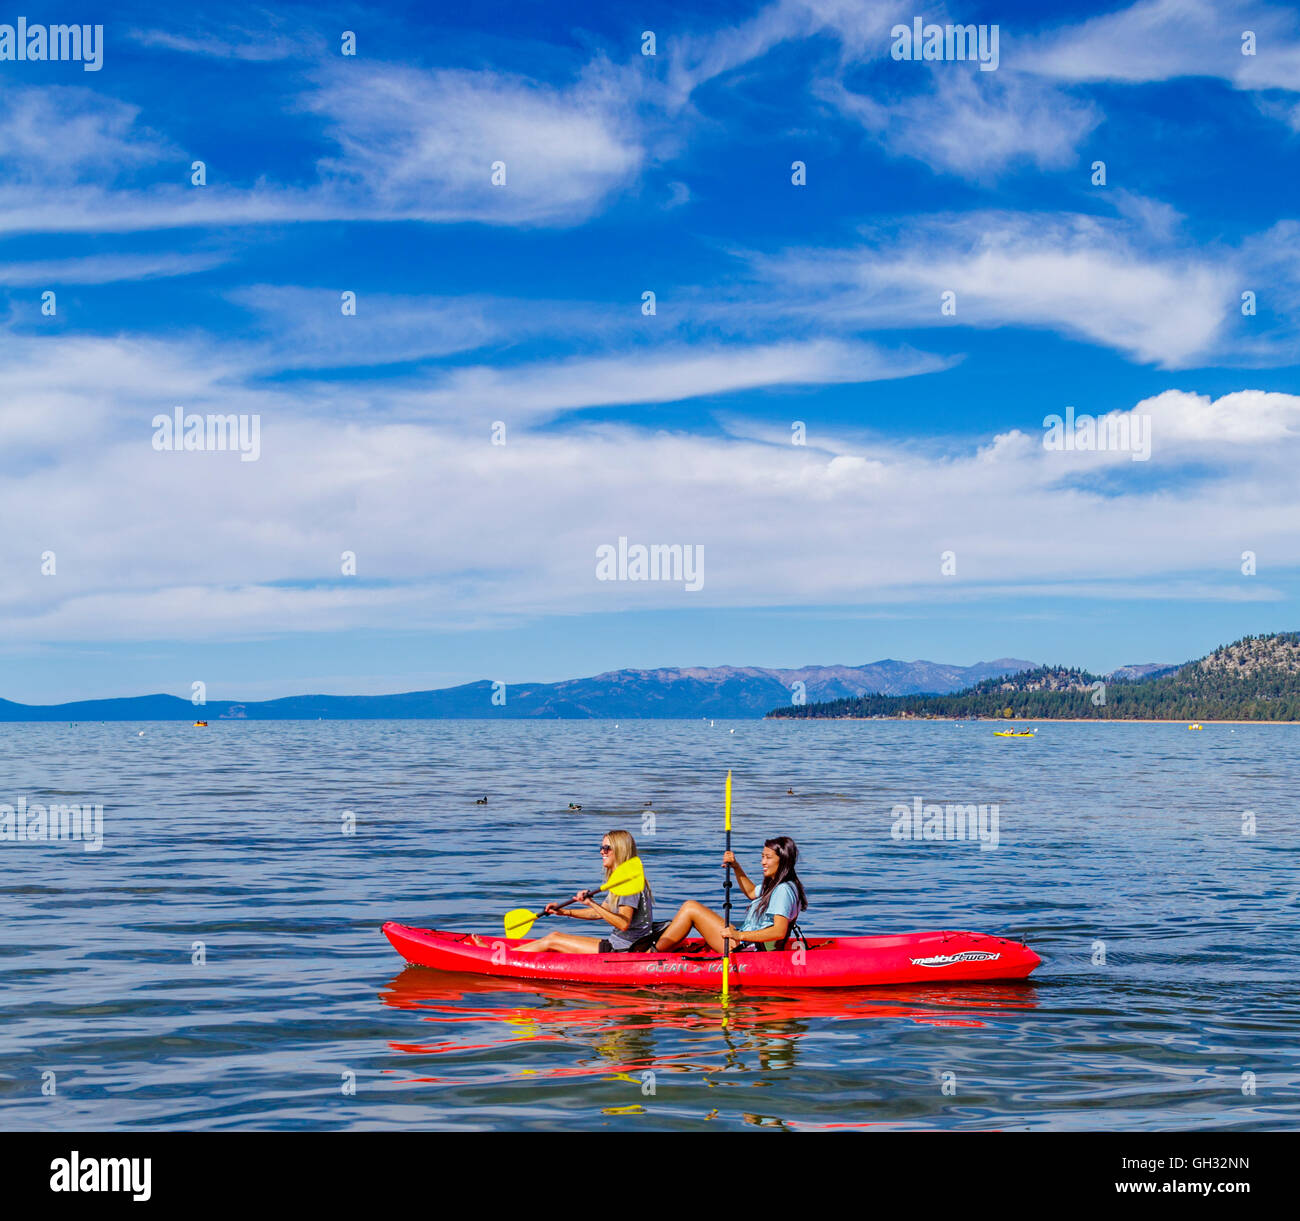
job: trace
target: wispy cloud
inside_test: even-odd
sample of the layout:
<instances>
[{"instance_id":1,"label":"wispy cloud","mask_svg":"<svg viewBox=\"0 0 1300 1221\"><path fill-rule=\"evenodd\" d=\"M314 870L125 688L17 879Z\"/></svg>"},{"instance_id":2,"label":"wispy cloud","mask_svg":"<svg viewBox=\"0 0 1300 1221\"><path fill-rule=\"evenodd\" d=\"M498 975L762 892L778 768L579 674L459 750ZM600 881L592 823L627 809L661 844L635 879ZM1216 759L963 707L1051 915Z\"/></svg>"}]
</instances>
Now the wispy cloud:
<instances>
[{"instance_id":1,"label":"wispy cloud","mask_svg":"<svg viewBox=\"0 0 1300 1221\"><path fill-rule=\"evenodd\" d=\"M1130 222L1070 214L1039 215L987 212L911 219L905 226L870 234L872 241L851 249L794 251L754 260L770 291L785 293L789 309L864 327L917 326L1019 326L1057 330L1162 366L1181 367L1205 360L1215 349L1237 305L1240 280L1223 255L1191 254L1176 245L1154 243ZM954 292L956 314L941 314L941 294Z\"/></svg>"},{"instance_id":2,"label":"wispy cloud","mask_svg":"<svg viewBox=\"0 0 1300 1221\"><path fill-rule=\"evenodd\" d=\"M517 225L572 225L588 217L612 195L633 183L647 158L631 80L603 60L594 60L578 81L564 87L490 71L429 70L348 60L317 65L318 81L299 98L300 107L325 121L318 181L306 186L261 181L246 189L215 181L201 188L188 185L188 161L139 121L139 108L79 89L25 90L9 97L0 124L0 155L12 169L0 191L0 232L111 232L340 219ZM140 183L132 173L148 165L164 170L152 182Z\"/></svg>"},{"instance_id":3,"label":"wispy cloud","mask_svg":"<svg viewBox=\"0 0 1300 1221\"><path fill-rule=\"evenodd\" d=\"M318 30L304 23L268 10L233 10L223 14L221 20L188 12L184 31L154 27L136 29L130 32L131 39L145 47L203 57L251 62L270 62L283 59L319 56L325 50L326 40Z\"/></svg>"},{"instance_id":4,"label":"wispy cloud","mask_svg":"<svg viewBox=\"0 0 1300 1221\"><path fill-rule=\"evenodd\" d=\"M1135 464L1128 453L1047 451L1039 434L1011 430L971 443L938 437L901 444L821 429L805 448L735 417L727 434L695 435L612 425L535 431L527 412L558 407L560 396L525 402L502 447L467 412L423 422L368 418L364 396L343 419L333 419L312 396L246 390L220 370L177 369L183 351L170 347L106 369L97 421L69 411L45 426L41 463L11 463L6 480L7 523L0 554L10 578L0 596L0 627L11 640L241 638L271 633L393 626L445 628L634 606L826 606L1068 590L1149 588L1158 576L1180 580L1188 597L1265 597L1263 587L1243 587L1235 557L1249 547L1278 567L1300 564L1300 539L1290 527L1300 509L1294 469L1300 443L1300 396L1248 390L1215 399L1174 390L1133 406L1154 421L1150 463ZM188 387L221 411L263 411L262 458L249 465L222 453L155 453L150 446L150 399ZM594 581L594 547L619 536L701 542L707 555L705 590L612 586ZM848 351L741 353L770 379L803 360L804 375L857 374ZM695 394L741 376L732 365L676 369L648 393L667 397L676 378ZM568 385L568 407L607 396L588 371ZM1105 487L1105 479L1148 467L1176 479ZM31 559L32 547L57 551L62 576L44 579ZM522 382L501 388L497 406L512 420ZM359 580L341 578L337 564L343 549L357 552ZM940 550L956 552L958 579L939 575ZM160 390L149 356L174 362ZM89 373L65 388L70 402L88 393ZM1006 522L1029 520L1035 529L1007 538ZM1207 557L1221 556L1222 579L1206 577ZM4 387L4 403L25 398L20 384ZM34 417L0 410L0 424Z\"/></svg>"},{"instance_id":5,"label":"wispy cloud","mask_svg":"<svg viewBox=\"0 0 1300 1221\"><path fill-rule=\"evenodd\" d=\"M10 285L41 285L55 288L64 284L85 285L128 282L186 276L209 270L224 263L226 256L216 251L196 254L95 255L78 258L35 260L23 263L0 264L0 282Z\"/></svg>"},{"instance_id":6,"label":"wispy cloud","mask_svg":"<svg viewBox=\"0 0 1300 1221\"><path fill-rule=\"evenodd\" d=\"M140 122L140 108L77 86L50 86L12 89L0 96L0 159L5 165L5 193L12 199L34 187L50 190L66 188L92 180L101 186L172 154L170 142ZM34 205L52 203L48 195L39 200L28 197Z\"/></svg>"},{"instance_id":7,"label":"wispy cloud","mask_svg":"<svg viewBox=\"0 0 1300 1221\"><path fill-rule=\"evenodd\" d=\"M1067 92L1004 70L996 74L964 71L933 73L933 90L884 101L850 91L840 80L828 81L819 86L819 95L856 120L894 156L916 158L937 171L979 180L1023 164L1051 170L1072 162L1080 145L1102 119L1098 107L1070 96Z\"/></svg>"},{"instance_id":8,"label":"wispy cloud","mask_svg":"<svg viewBox=\"0 0 1300 1221\"><path fill-rule=\"evenodd\" d=\"M391 65L342 64L328 70L305 104L326 119L327 131L341 153L324 159L322 169L332 182L352 187L393 212L435 219L542 224L574 222L588 216L609 194L628 184L647 158L627 93L612 68L598 59L574 85L558 87L489 71L422 71ZM504 165L504 185L493 185L493 163Z\"/></svg>"},{"instance_id":9,"label":"wispy cloud","mask_svg":"<svg viewBox=\"0 0 1300 1221\"><path fill-rule=\"evenodd\" d=\"M0 279L14 287L116 284L41 329L0 329L0 464L6 513L0 540L0 637L9 641L244 639L276 632L488 626L540 617L645 607L858 607L988 597L1267 598L1274 589L1242 580L1234 558L1249 547L1277 568L1299 564L1300 397L1281 371L1208 397L1191 381L1134 405L1154 430L1149 464L1119 453L1046 451L1036 429L1008 428L1020 406L959 371L961 345L994 328L1065 336L1062 377L1044 383L1041 400L1062 406L1099 350L1162 369L1294 364L1300 346L1300 231L1272 186L1227 219L1197 215L1206 176L1182 146L1150 176L1173 203L1112 187L1053 213L1085 146L1124 90L1091 85L1210 75L1256 95L1229 118L1259 127L1252 105L1296 127L1297 38L1291 14L1276 8L1159 0L1006 38L998 72L888 60L896 6L852 0L776 0L725 26L693 14L660 31L659 57L569 39L555 58L484 54L446 67L428 47L403 64L343 56L266 12L137 31L141 62L275 82L275 118L240 144L241 109L213 116L153 97L144 80L118 77L124 100L66 86L13 89L0 98L0 234L79 234L75 241L6 240ZM699 593L594 582L594 548L621 536L705 545L706 585ZM870 434L875 402L907 395L804 391L942 373L961 424L915 423L906 442ZM179 405L194 413L258 413L263 456L154 451L151 417ZM787 150L756 114L829 154L798 193L784 179ZM861 428L814 421L807 446L792 445L788 424L811 401L840 421L861 405ZM397 221L481 228L376 239L367 226ZM943 184L898 163L885 192L870 189L883 152L959 181ZM642 319L635 305L643 280L661 290L659 315ZM1150 146L1115 123L1104 133L1121 155ZM129 284L191 275L221 266L217 284ZM188 186L188 165L209 149L210 185ZM941 326L943 356L901 342ZM1122 360L1105 361L1112 395L1123 394ZM42 577L33 556L57 551L58 576ZM1258 56L1239 55L1240 28L1257 32ZM508 444L491 445L486 420L506 420ZM956 552L958 578L940 576L939 551ZM358 553L358 579L339 574L342 550ZM341 290L360 291L356 317L340 314ZM1242 316L1242 291L1258 291L1259 314ZM194 241L186 229L238 230Z\"/></svg>"},{"instance_id":10,"label":"wispy cloud","mask_svg":"<svg viewBox=\"0 0 1300 1221\"><path fill-rule=\"evenodd\" d=\"M345 316L342 311L342 290L294 286L252 285L229 292L230 299L253 313L257 331L266 340L249 339L249 361L269 372L299 368L331 368L377 366L434 358L474 350L496 339L520 337L522 308L509 302L486 298L447 299L363 292L353 303L356 313Z\"/></svg>"},{"instance_id":11,"label":"wispy cloud","mask_svg":"<svg viewBox=\"0 0 1300 1221\"><path fill-rule=\"evenodd\" d=\"M879 0L779 0L761 7L751 18L708 31L683 34L673 39L673 53L667 79L674 105L683 107L697 90L739 68L761 59L783 44L805 41L820 36L833 37L840 45L842 62L860 62L887 52L889 27L898 19L896 6Z\"/></svg>"},{"instance_id":12,"label":"wispy cloud","mask_svg":"<svg viewBox=\"0 0 1300 1221\"><path fill-rule=\"evenodd\" d=\"M1050 31L1020 47L1016 62L1026 70L1069 81L1155 82L1187 76L1218 77L1243 90L1276 89L1300 92L1300 22L1293 8L1218 0L1143 0L1135 5ZM1244 53L1246 31L1255 34L1253 54Z\"/></svg>"},{"instance_id":13,"label":"wispy cloud","mask_svg":"<svg viewBox=\"0 0 1300 1221\"><path fill-rule=\"evenodd\" d=\"M413 400L436 414L490 410L543 417L586 407L670 402L764 388L859 383L917 375L947 368L951 360L911 350L891 351L871 344L833 340L810 340L789 343L716 346L670 346L603 357L540 362L504 369L482 366L455 370L438 379L436 387Z\"/></svg>"}]
</instances>

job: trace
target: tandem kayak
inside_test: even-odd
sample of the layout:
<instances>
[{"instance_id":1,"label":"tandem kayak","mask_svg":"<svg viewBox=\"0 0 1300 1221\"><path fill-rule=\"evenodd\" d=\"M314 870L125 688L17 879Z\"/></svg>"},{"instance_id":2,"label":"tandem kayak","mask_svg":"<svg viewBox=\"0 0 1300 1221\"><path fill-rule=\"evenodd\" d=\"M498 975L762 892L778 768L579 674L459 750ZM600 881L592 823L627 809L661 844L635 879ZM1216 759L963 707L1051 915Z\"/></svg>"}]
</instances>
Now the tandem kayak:
<instances>
[{"instance_id":1,"label":"tandem kayak","mask_svg":"<svg viewBox=\"0 0 1300 1221\"><path fill-rule=\"evenodd\" d=\"M961 981L1023 981L1042 962L1038 955L1022 943L989 935L960 931L937 931L897 935L809 939L806 950L740 952L731 956L730 985L747 989L845 987ZM666 983L717 991L721 982L722 957L699 940L686 941L674 952L593 954L519 953L515 948L523 941L483 936L484 946L475 945L468 934L414 928L388 921L382 930L399 954L411 964L446 971L529 980L550 980L641 987Z\"/></svg>"}]
</instances>

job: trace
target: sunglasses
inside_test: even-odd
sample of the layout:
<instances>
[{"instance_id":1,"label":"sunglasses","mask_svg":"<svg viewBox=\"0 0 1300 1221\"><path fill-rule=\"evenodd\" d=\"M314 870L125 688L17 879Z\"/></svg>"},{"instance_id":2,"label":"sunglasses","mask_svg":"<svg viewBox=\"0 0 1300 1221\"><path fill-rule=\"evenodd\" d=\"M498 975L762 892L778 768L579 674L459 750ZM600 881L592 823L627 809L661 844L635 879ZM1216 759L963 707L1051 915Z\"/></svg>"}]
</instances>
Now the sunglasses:
<instances>
[{"instance_id":1,"label":"sunglasses","mask_svg":"<svg viewBox=\"0 0 1300 1221\"><path fill-rule=\"evenodd\" d=\"M599 851L603 854L612 852L613 850L612 846L606 844L602 844Z\"/></svg>"}]
</instances>

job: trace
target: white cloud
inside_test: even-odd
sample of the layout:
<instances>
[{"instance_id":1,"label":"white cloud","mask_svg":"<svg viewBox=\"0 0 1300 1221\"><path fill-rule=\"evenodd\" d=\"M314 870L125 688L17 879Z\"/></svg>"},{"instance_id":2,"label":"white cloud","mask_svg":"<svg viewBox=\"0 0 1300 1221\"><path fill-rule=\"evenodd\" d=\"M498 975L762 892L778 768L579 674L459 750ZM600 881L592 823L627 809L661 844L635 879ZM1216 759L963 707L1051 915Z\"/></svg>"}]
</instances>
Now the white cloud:
<instances>
[{"instance_id":1,"label":"white cloud","mask_svg":"<svg viewBox=\"0 0 1300 1221\"><path fill-rule=\"evenodd\" d=\"M200 254L93 255L80 258L56 259L7 264L0 264L0 282L7 285L36 284L53 288L66 284L83 285L127 282L189 275L212 269L226 260L224 255L212 252Z\"/></svg>"},{"instance_id":2,"label":"white cloud","mask_svg":"<svg viewBox=\"0 0 1300 1221\"><path fill-rule=\"evenodd\" d=\"M1260 111L1268 117L1275 119L1290 127L1293 132L1300 133L1300 104L1289 99L1283 100L1267 95L1260 94L1257 101Z\"/></svg>"},{"instance_id":3,"label":"white cloud","mask_svg":"<svg viewBox=\"0 0 1300 1221\"><path fill-rule=\"evenodd\" d=\"M519 338L523 330L506 302L483 298L432 298L363 292L356 298L356 314L343 315L341 289L294 286L253 285L230 292L230 299L253 312L268 342L250 345L250 361L269 370L369 366L432 358L472 350L501 337Z\"/></svg>"},{"instance_id":4,"label":"white cloud","mask_svg":"<svg viewBox=\"0 0 1300 1221\"><path fill-rule=\"evenodd\" d=\"M1026 162L1045 170L1067 165L1076 155L1079 144L1100 123L1101 114L1094 105L1076 100L1066 92L1006 71L987 73L966 70L933 72L934 91L881 102L849 90L839 81L824 83L819 89L820 96L857 121L893 155L916 158L936 170L974 179L980 179Z\"/></svg>"},{"instance_id":5,"label":"white cloud","mask_svg":"<svg viewBox=\"0 0 1300 1221\"><path fill-rule=\"evenodd\" d=\"M1215 349L1234 310L1240 278L1222 256L1190 256L1175 245L1155 244L1133 224L1079 215L1042 215L990 212L916 219L857 248L833 251L793 251L774 258L754 259L771 292L788 299L790 310L858 326L1022 326L1057 330L1169 368L1197 364ZM941 293L956 293L956 315L940 316Z\"/></svg>"},{"instance_id":6,"label":"white cloud","mask_svg":"<svg viewBox=\"0 0 1300 1221\"><path fill-rule=\"evenodd\" d=\"M603 303L549 299L506 298L481 295L447 296L390 294L362 291L355 296L356 314L342 314L342 287L256 284L230 291L227 297L253 314L250 329L254 336L239 348L246 365L263 371L373 367L449 356L493 345L508 347L540 336L567 347L576 344L609 349L645 341L644 321L634 303L620 315ZM666 321L661 333L670 334L674 325Z\"/></svg>"},{"instance_id":7,"label":"white cloud","mask_svg":"<svg viewBox=\"0 0 1300 1221\"><path fill-rule=\"evenodd\" d=\"M1153 432L1160 445L1213 450L1216 446L1237 447L1258 447L1300 440L1300 398L1286 393L1245 390L1227 394L1217 399L1184 391L1170 390L1139 403L1133 411L1151 415ZM1219 450L1220 459L1231 451Z\"/></svg>"},{"instance_id":8,"label":"white cloud","mask_svg":"<svg viewBox=\"0 0 1300 1221\"><path fill-rule=\"evenodd\" d=\"M911 376L946 368L949 360L912 350L890 351L869 344L831 340L811 340L776 344L670 347L610 356L543 362L501 369L483 366L454 370L442 376L432 390L413 395L410 400L437 415L459 415L472 411L545 416L592 406L670 402L768 387L853 383Z\"/></svg>"},{"instance_id":9,"label":"white cloud","mask_svg":"<svg viewBox=\"0 0 1300 1221\"><path fill-rule=\"evenodd\" d=\"M50 385L41 392L4 360L0 402L23 405L0 420L44 420L39 463L9 459L0 480L7 526L0 538L0 634L10 641L210 639L357 628L465 628L556 614L639 607L863 605L994 596L1137 596L1169 581L1173 597L1272 597L1264 584L1243 590L1234 557L1251 548L1278 570L1300 565L1300 489L1294 477L1300 431L1300 396L1247 389L1215 399L1174 390L1134 406L1154 421L1151 461L1135 464L1128 453L1052 453L1037 431L1000 433L975 445L937 437L925 443L815 432L806 448L732 420L730 433L690 435L611 425L542 432L528 427L526 413L557 401L526 403L502 447L466 415L403 423L368 415L364 389L344 420L298 386L275 394L247 391L202 348L136 346L113 359L109 348L48 348ZM262 460L245 464L229 453L157 453L150 446L149 396L169 396L189 386L191 410L262 411ZM618 538L705 545L705 589L595 582L595 547ZM783 359L816 371L813 349L741 354L738 361L777 376ZM819 363L852 373L855 353L822 348ZM47 548L58 553L58 577L39 576L37 557ZM939 576L939 551L957 552L958 579ZM669 374L700 386L733 368ZM98 417L73 410L97 380ZM358 579L339 576L340 552L357 553ZM31 410L42 394L71 405L44 415ZM651 373L633 364L623 379L634 387ZM569 384L581 395L590 375Z\"/></svg>"},{"instance_id":10,"label":"white cloud","mask_svg":"<svg viewBox=\"0 0 1300 1221\"><path fill-rule=\"evenodd\" d=\"M77 86L51 86L11 90L0 96L0 159L5 165L6 194L12 198L22 192L30 196L30 188L66 188L93 178L99 184L170 154L170 147L163 139L139 123L139 108ZM49 207L48 195L32 202Z\"/></svg>"},{"instance_id":11,"label":"white cloud","mask_svg":"<svg viewBox=\"0 0 1300 1221\"><path fill-rule=\"evenodd\" d=\"M322 168L332 181L352 185L393 212L439 219L469 219L518 224L572 223L590 215L610 194L631 182L647 158L629 102L614 72L598 60L575 85L562 89L495 72L447 70L427 72L391 65L349 64L329 71L306 105L326 118L328 135L339 145L342 155L325 159ZM505 163L506 186L492 185L493 162Z\"/></svg>"},{"instance_id":12,"label":"white cloud","mask_svg":"<svg viewBox=\"0 0 1300 1221\"><path fill-rule=\"evenodd\" d=\"M765 56L784 44L830 36L839 44L837 62L813 69L812 93L860 125L893 155L914 157L938 171L978 180L1024 163L1048 170L1065 165L1102 117L1097 107L1049 84L1004 66L997 72L980 72L971 65L897 65L889 56L891 28L902 19L896 5L848 0L777 0L740 25L673 40L668 86L677 106L685 105L701 87ZM854 70L876 62L886 69L870 77L870 95L847 84ZM947 18L942 6L927 16L934 21Z\"/></svg>"},{"instance_id":13,"label":"white cloud","mask_svg":"<svg viewBox=\"0 0 1300 1221\"><path fill-rule=\"evenodd\" d=\"M186 27L189 32L184 34L156 28L131 31L130 37L143 46L205 57L253 62L266 62L321 54L325 48L325 39L313 29L264 10L259 13L266 23L262 26L228 21L212 22L194 14L187 15Z\"/></svg>"},{"instance_id":14,"label":"white cloud","mask_svg":"<svg viewBox=\"0 0 1300 1221\"><path fill-rule=\"evenodd\" d=\"M1219 77L1244 90L1280 89L1300 92L1300 31L1294 10L1254 3L1226 3L1222 0L1143 0L1135 5L1057 29L1019 47L1015 63L1026 70L1070 81L1156 82L1186 76ZM1256 54L1243 55L1242 34L1249 29L1256 34Z\"/></svg>"},{"instance_id":15,"label":"white cloud","mask_svg":"<svg viewBox=\"0 0 1300 1221\"><path fill-rule=\"evenodd\" d=\"M273 421L364 417L374 422L451 421L482 434L483 417L508 419L513 427L595 407L672 402L757 389L869 382L939 371L954 362L925 352L833 339L691 347L670 337L655 345L629 342L632 326L610 327L606 311L586 324L582 319L596 307L564 302L544 304L488 298L432 299L362 295L356 317L343 317L333 290L261 285L230 294L256 315L247 337L219 342L199 330L179 337L28 335L0 329L0 471L17 472L48 464L69 445L96 449L149 434L153 415L181 406L194 413L256 412ZM330 369L415 363L534 335L550 335L570 325L582 325L602 347L602 354L508 364L405 370L355 383L327 378ZM318 377L277 380L278 373L320 370Z\"/></svg>"},{"instance_id":16,"label":"white cloud","mask_svg":"<svg viewBox=\"0 0 1300 1221\"><path fill-rule=\"evenodd\" d=\"M300 106L324 119L324 133L333 150L321 155L319 182L305 187L261 182L250 188L233 187L214 177L201 189L188 185L188 159L139 123L139 108L75 88L28 89L10 96L0 117L0 158L6 162L6 183L0 187L0 232L110 232L344 219L482 223L512 225L566 225L581 222L636 179L647 159L637 101L637 77L597 59L569 86L555 86L490 71L422 70L391 64L325 63ZM112 186L117 177L167 158L176 162L162 184L133 188ZM492 185L493 162L505 162L506 186Z\"/></svg>"},{"instance_id":17,"label":"white cloud","mask_svg":"<svg viewBox=\"0 0 1300 1221\"><path fill-rule=\"evenodd\" d=\"M163 186L137 189L108 189L89 183L48 196L28 188L0 185L0 233L90 233L101 234L172 230L198 227L227 228L250 225L338 220L342 219L383 221L397 219L386 209L323 190L257 186L246 190L215 185L199 188L184 186Z\"/></svg>"},{"instance_id":18,"label":"white cloud","mask_svg":"<svg viewBox=\"0 0 1300 1221\"><path fill-rule=\"evenodd\" d=\"M765 6L747 20L705 33L677 35L671 40L668 83L675 105L684 105L698 88L766 55L784 43L807 40L819 35L830 35L839 41L843 60L856 62L888 53L888 30L896 20L896 6L876 0L779 0Z\"/></svg>"}]
</instances>

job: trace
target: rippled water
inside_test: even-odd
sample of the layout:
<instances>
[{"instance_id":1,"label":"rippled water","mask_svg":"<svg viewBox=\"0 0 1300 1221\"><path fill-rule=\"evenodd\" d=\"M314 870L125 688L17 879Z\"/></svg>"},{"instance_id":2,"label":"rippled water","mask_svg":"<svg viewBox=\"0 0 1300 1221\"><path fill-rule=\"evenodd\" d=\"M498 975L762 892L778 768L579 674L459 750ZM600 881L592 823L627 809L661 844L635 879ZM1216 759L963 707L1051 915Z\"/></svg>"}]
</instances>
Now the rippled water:
<instances>
[{"instance_id":1,"label":"rippled water","mask_svg":"<svg viewBox=\"0 0 1300 1221\"><path fill-rule=\"evenodd\" d=\"M1035 740L994 739L988 724L694 722L576 723L368 722L214 723L206 730L168 723L0 726L0 802L102 802L103 850L65 843L0 843L6 937L0 947L0 1125L6 1129L691 1127L1060 1128L1300 1128L1296 947L1300 942L1299 726L1045 725ZM405 967L379 932L383 922L495 931L506 909L563 897L598 878L600 834L621 825L637 834L663 916L687 896L720 904L721 786L728 766L735 771L737 855L754 868L763 837L793 834L813 906L804 923L816 935L963 928L1024 938L1045 958L1032 983L816 992L737 1000L725 1010L711 994L487 981ZM892 839L893 806L922 801L999 804L999 847ZM642 833L647 800L654 812L654 835ZM1254 811L1257 833L1243 834L1243 812Z\"/></svg>"}]
</instances>

